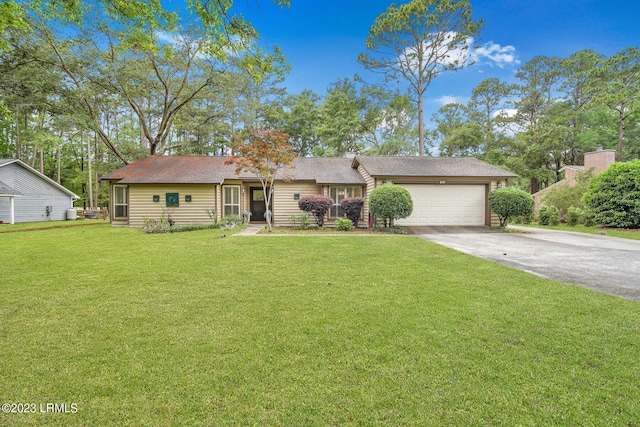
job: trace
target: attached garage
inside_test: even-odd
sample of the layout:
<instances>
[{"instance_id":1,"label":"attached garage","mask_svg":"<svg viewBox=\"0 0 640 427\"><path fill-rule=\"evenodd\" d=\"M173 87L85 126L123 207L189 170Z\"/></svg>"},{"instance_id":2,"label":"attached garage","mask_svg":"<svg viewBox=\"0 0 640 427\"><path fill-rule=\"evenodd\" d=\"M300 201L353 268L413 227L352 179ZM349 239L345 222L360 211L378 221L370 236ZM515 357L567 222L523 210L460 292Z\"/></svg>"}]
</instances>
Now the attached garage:
<instances>
[{"instance_id":1,"label":"attached garage","mask_svg":"<svg viewBox=\"0 0 640 427\"><path fill-rule=\"evenodd\" d=\"M397 225L414 226L480 226L485 225L486 205L486 185L450 185L428 184L405 184L401 186L406 188L411 194L414 204L413 213L407 218L397 221Z\"/></svg>"}]
</instances>

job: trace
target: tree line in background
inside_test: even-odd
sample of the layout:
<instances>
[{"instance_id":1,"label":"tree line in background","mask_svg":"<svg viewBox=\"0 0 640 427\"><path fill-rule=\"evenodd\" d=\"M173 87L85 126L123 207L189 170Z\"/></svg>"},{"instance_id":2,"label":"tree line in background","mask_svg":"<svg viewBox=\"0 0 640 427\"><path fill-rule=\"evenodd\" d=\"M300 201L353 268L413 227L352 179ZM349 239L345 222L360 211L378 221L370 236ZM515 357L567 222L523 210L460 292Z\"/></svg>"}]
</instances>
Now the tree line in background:
<instances>
[{"instance_id":1,"label":"tree line in background","mask_svg":"<svg viewBox=\"0 0 640 427\"><path fill-rule=\"evenodd\" d=\"M100 175L146 155L231 155L234 136L247 137L254 128L282 129L299 156L339 156L352 152L374 155L417 155L425 140L424 152L446 156L473 156L513 171L521 177L519 187L533 192L558 180L562 166L583 163L582 153L595 150L598 145L618 150L619 159L639 158L640 53L633 47L607 58L592 51L580 51L567 58L536 57L516 70L516 84L490 78L480 83L470 95L469 103L444 105L432 118L431 127L420 125L420 107L411 91L367 83L356 76L334 82L323 95L312 92L288 93L285 87L286 60L278 49L265 50L258 44L256 31L247 23L229 14L230 1L187 1L200 18L196 22L181 26L178 17L140 1L105 0L79 6L74 1L23 1L17 10L3 4L0 10L0 157L17 157L84 197L86 205L102 205L106 196L98 181ZM382 62L363 55L360 62L370 67L381 66ZM381 25L372 30L372 40L391 30ZM445 68L431 70L433 78Z\"/></svg>"}]
</instances>

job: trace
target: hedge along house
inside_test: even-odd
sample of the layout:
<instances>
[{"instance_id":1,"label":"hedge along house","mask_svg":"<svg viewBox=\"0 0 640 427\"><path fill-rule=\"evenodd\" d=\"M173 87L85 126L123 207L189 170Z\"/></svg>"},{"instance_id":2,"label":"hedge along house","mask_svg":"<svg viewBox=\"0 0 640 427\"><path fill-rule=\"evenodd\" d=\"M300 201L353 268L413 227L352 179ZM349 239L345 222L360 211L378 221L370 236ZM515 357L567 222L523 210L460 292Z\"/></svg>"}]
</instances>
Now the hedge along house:
<instances>
[{"instance_id":1,"label":"hedge along house","mask_svg":"<svg viewBox=\"0 0 640 427\"><path fill-rule=\"evenodd\" d=\"M71 191L17 159L0 159L0 221L11 224L25 222L32 222L67 219L67 210L73 208L73 204L79 197Z\"/></svg>"},{"instance_id":2,"label":"hedge along house","mask_svg":"<svg viewBox=\"0 0 640 427\"><path fill-rule=\"evenodd\" d=\"M403 157L377 157L357 156L353 158L296 158L292 166L283 171L276 179L273 188L266 190L273 192L271 211L274 225L289 225L291 215L299 213L298 202L300 196L310 194L323 194L332 198L335 204L328 216L329 223L341 215L339 204L346 197L361 197L366 201L362 219L368 219L368 196L375 187L389 182L404 186L411 192L414 203L414 213L408 218L397 223L405 225L490 225L498 223L497 217L491 215L487 201L488 192L504 184L516 175L473 158ZM159 218L164 212L179 225L207 223L212 222L208 212L215 212L218 218L251 212L251 222L263 222L265 212L264 193L259 179L250 173L235 174L235 166L225 164L229 157L149 156L134 162L103 177L110 185L111 221L113 225L141 226L146 218Z\"/></svg>"}]
</instances>

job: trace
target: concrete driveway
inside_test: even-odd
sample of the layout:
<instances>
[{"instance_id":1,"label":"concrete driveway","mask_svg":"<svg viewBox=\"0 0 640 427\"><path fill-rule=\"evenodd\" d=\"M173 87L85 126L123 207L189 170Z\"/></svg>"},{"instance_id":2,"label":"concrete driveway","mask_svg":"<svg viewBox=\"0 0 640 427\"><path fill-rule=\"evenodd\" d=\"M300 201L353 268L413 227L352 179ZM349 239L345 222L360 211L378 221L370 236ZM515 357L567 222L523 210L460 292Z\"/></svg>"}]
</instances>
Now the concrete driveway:
<instances>
[{"instance_id":1,"label":"concrete driveway","mask_svg":"<svg viewBox=\"0 0 640 427\"><path fill-rule=\"evenodd\" d=\"M410 233L465 253L490 260L544 277L635 300L640 302L640 241L579 233L518 227L519 233L508 233L488 227L409 227Z\"/></svg>"}]
</instances>

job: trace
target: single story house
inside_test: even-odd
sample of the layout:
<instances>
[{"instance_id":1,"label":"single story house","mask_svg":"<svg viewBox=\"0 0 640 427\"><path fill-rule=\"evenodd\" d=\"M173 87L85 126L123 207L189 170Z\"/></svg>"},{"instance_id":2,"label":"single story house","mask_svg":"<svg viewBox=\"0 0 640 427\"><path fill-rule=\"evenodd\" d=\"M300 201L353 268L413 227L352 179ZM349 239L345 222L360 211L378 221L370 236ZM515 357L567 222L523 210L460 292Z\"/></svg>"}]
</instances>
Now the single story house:
<instances>
[{"instance_id":1,"label":"single story house","mask_svg":"<svg viewBox=\"0 0 640 427\"><path fill-rule=\"evenodd\" d=\"M24 222L32 222L67 219L67 209L73 208L73 204L79 197L71 191L39 172L20 160L14 159L0 159L0 221L10 224Z\"/></svg>"},{"instance_id":2,"label":"single story house","mask_svg":"<svg viewBox=\"0 0 640 427\"><path fill-rule=\"evenodd\" d=\"M289 225L291 215L301 213L297 203L301 195L324 194L333 198L334 206L328 215L329 223L340 215L339 203L346 197L362 197L365 202L363 219L369 219L368 196L377 186L389 183L400 185L408 189L413 198L414 208L412 216L397 222L402 225L496 225L500 222L488 207L488 192L506 184L507 179L517 177L512 173L474 158L414 157L382 157L357 156L350 158L296 158L292 166L283 172L268 191L273 191L271 211L274 225ZM100 178L110 183L110 201L111 223L115 225L141 226L146 218L159 218L164 211L179 225L207 223L211 222L207 211L217 212L217 218L251 212L251 222L264 222L265 196L259 180L251 173L236 174L235 166L225 164L229 157L174 156L147 156Z\"/></svg>"}]
</instances>

